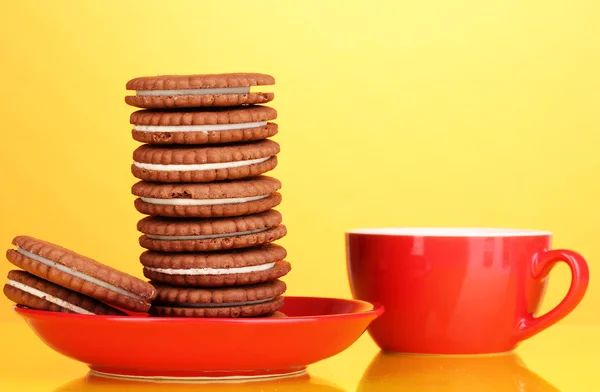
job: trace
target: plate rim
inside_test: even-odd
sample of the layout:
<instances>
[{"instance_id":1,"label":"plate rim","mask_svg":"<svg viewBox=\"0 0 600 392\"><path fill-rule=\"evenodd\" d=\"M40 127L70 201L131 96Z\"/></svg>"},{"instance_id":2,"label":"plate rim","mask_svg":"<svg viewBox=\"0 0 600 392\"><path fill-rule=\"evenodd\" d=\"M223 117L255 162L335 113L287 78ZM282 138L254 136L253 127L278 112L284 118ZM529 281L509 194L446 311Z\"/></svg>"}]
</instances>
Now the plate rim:
<instances>
[{"instance_id":1,"label":"plate rim","mask_svg":"<svg viewBox=\"0 0 600 392\"><path fill-rule=\"evenodd\" d=\"M68 320L78 320L118 322L133 323L137 322L150 323L185 323L220 324L224 323L239 324L259 324L286 323L302 321L313 321L317 319L322 320L342 318L360 318L368 315L377 318L381 316L384 312L384 308L382 304L375 302L350 298L344 298L313 296L286 296L284 298L294 301L299 300L324 300L355 303L365 305L370 308L365 310L332 314L323 314L299 316L277 317L229 318L199 318L177 317L152 317L144 313L135 313L125 316L103 315L90 315L56 312L28 308L22 305L17 304L13 306L14 311L23 317L29 318L48 319L50 318Z\"/></svg>"}]
</instances>

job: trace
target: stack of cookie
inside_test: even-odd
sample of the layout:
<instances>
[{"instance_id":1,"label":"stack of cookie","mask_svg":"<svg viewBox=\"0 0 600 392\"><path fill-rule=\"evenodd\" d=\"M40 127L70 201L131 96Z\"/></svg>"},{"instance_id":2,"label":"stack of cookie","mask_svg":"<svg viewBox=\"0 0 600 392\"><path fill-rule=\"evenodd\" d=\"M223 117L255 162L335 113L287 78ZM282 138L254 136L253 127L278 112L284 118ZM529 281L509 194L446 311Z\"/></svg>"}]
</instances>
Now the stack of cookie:
<instances>
[{"instance_id":1,"label":"stack of cookie","mask_svg":"<svg viewBox=\"0 0 600 392\"><path fill-rule=\"evenodd\" d=\"M264 174L276 167L279 145L270 139L279 129L273 121L277 115L275 109L261 105L274 99L274 93L250 92L251 87L275 84L273 77L262 74L204 75L143 77L128 81L126 88L136 92L125 99L128 104L142 109L131 114L130 121L133 125L132 137L143 144L133 152L132 174L140 180L132 188L136 209L147 216L138 223L141 247L148 249L139 256L145 275L158 291L150 312L156 316L227 317L271 316L281 308L286 285L279 279L291 270L284 247L271 243L287 234L281 214L273 208L281 204L280 181Z\"/></svg>"}]
</instances>

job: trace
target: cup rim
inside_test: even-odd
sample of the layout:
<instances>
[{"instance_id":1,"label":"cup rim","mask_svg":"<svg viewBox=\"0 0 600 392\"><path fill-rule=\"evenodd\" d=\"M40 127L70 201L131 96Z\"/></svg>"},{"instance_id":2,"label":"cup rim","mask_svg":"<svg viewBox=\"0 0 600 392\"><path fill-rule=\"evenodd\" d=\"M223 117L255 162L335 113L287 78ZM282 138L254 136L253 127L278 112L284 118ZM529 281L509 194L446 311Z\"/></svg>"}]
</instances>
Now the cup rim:
<instances>
[{"instance_id":1,"label":"cup rim","mask_svg":"<svg viewBox=\"0 0 600 392\"><path fill-rule=\"evenodd\" d=\"M410 237L461 237L465 238L480 237L521 237L544 236L552 236L552 232L532 229L524 229L495 227L380 227L378 228L374 227L372 228L358 228L347 230L345 234L362 235L397 236Z\"/></svg>"}]
</instances>

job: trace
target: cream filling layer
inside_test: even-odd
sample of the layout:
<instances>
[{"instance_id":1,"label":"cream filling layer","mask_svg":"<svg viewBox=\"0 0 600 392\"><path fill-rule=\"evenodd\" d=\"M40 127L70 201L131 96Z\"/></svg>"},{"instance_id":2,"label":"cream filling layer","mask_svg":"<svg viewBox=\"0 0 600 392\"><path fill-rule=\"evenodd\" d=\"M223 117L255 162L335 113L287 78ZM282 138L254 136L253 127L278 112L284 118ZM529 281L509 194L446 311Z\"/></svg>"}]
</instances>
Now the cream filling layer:
<instances>
[{"instance_id":1,"label":"cream filling layer","mask_svg":"<svg viewBox=\"0 0 600 392\"><path fill-rule=\"evenodd\" d=\"M263 232L268 230L270 228L263 228L261 229L246 231L229 233L221 234L201 235L183 236L178 236L158 235L146 234L147 238L157 240L173 240L201 240L221 238L239 236L253 234Z\"/></svg>"},{"instance_id":2,"label":"cream filling layer","mask_svg":"<svg viewBox=\"0 0 600 392\"><path fill-rule=\"evenodd\" d=\"M238 198L210 199L169 199L151 198L147 198L141 197L141 200L147 203L153 204L166 205L185 205L189 206L208 205L216 205L231 204L249 202L263 199L268 197L270 195L262 195L260 196Z\"/></svg>"},{"instance_id":3,"label":"cream filling layer","mask_svg":"<svg viewBox=\"0 0 600 392\"><path fill-rule=\"evenodd\" d=\"M135 166L141 169L157 171L199 171L221 169L233 168L247 166L264 162L270 158L270 156L268 157L248 160L229 162L212 163L202 164L166 164L168 165L136 162L134 161Z\"/></svg>"},{"instance_id":4,"label":"cream filling layer","mask_svg":"<svg viewBox=\"0 0 600 392\"><path fill-rule=\"evenodd\" d=\"M19 247L16 251L26 257L30 258L50 267L54 268L60 271L102 287L106 289L139 301L145 301L145 299L135 294L91 276L85 274L79 271L73 269L25 250Z\"/></svg>"},{"instance_id":5,"label":"cream filling layer","mask_svg":"<svg viewBox=\"0 0 600 392\"><path fill-rule=\"evenodd\" d=\"M201 268L179 269L169 269L145 267L147 270L168 275L221 275L238 274L263 271L271 269L275 266L275 262L270 263L259 265L234 268Z\"/></svg>"},{"instance_id":6,"label":"cream filling layer","mask_svg":"<svg viewBox=\"0 0 600 392\"><path fill-rule=\"evenodd\" d=\"M94 313L70 303L57 297L55 297L44 292L34 288L13 280L8 279L7 284L29 294L42 299L66 309L76 313L90 315L94 315Z\"/></svg>"},{"instance_id":7,"label":"cream filling layer","mask_svg":"<svg viewBox=\"0 0 600 392\"><path fill-rule=\"evenodd\" d=\"M240 123L230 124L197 125L172 125L168 126L152 125L136 125L132 128L137 131L146 132L200 132L223 131L256 128L266 126L268 122L265 121L261 122Z\"/></svg>"},{"instance_id":8,"label":"cream filling layer","mask_svg":"<svg viewBox=\"0 0 600 392\"><path fill-rule=\"evenodd\" d=\"M219 94L217 95L226 94L246 94L250 92L250 87L234 87L230 88L211 88L189 89L161 90L136 90L136 95L141 96L163 96L186 95L202 95Z\"/></svg>"},{"instance_id":9,"label":"cream filling layer","mask_svg":"<svg viewBox=\"0 0 600 392\"><path fill-rule=\"evenodd\" d=\"M265 303L272 301L275 298L268 298L266 299L257 300L251 301L238 302L222 303L172 303L161 301L155 301L154 304L159 306L181 308L214 308L223 307L244 306Z\"/></svg>"}]
</instances>

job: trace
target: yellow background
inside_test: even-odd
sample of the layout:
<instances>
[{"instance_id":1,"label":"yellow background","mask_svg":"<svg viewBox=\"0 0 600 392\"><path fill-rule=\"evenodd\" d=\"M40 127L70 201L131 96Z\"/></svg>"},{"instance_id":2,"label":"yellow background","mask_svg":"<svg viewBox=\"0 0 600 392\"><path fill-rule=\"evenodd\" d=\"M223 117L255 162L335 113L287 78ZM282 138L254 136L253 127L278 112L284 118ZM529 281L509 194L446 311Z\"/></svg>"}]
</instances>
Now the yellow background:
<instances>
[{"instance_id":1,"label":"yellow background","mask_svg":"<svg viewBox=\"0 0 600 392\"><path fill-rule=\"evenodd\" d=\"M141 277L136 222L142 217L133 207L131 164L133 150L139 145L130 136L129 114L135 109L124 104L125 84L132 77L161 74L256 72L272 74L277 80L273 105L279 112L280 133L275 138L282 146L278 168L269 174L282 180L284 201L280 208L290 234L278 243L286 246L294 270L287 276L288 294L350 297L345 268L344 230L356 227L393 226L495 226L543 229L555 232L555 247L575 249L589 259L592 275L600 255L598 223L600 219L599 143L600 67L600 4L595 1L464 1L354 1L193 1L11 2L4 5L0 18L2 141L0 151L3 188L0 204L0 243L7 249L14 235L27 234L54 242ZM600 323L600 291L592 279L586 299L564 324ZM562 266L554 271L544 308L548 309L563 297L569 282L568 269ZM17 319L4 297L0 301L0 320ZM0 262L0 276L5 276L11 265Z\"/></svg>"}]
</instances>

